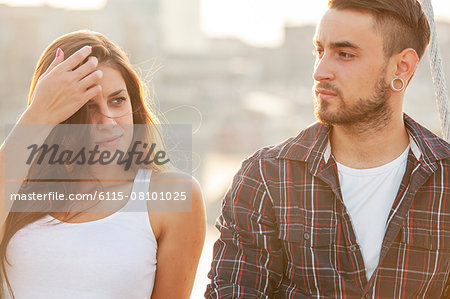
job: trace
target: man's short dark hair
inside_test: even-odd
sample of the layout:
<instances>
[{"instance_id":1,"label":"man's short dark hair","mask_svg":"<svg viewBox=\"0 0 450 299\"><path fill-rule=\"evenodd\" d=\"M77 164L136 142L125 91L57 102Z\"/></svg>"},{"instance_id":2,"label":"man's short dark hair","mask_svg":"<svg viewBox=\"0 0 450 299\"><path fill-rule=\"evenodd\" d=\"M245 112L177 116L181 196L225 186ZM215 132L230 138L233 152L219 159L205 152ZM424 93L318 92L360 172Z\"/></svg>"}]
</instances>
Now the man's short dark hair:
<instances>
[{"instance_id":1,"label":"man's short dark hair","mask_svg":"<svg viewBox=\"0 0 450 299\"><path fill-rule=\"evenodd\" d=\"M383 37L383 44L385 56L390 57L394 54L398 53L407 48L411 48L416 51L420 59L422 58L430 40L430 29L428 21L419 2L415 0L329 0L328 5L330 9L344 10L345 9L371 13L374 17L375 22L374 27Z\"/></svg>"}]
</instances>

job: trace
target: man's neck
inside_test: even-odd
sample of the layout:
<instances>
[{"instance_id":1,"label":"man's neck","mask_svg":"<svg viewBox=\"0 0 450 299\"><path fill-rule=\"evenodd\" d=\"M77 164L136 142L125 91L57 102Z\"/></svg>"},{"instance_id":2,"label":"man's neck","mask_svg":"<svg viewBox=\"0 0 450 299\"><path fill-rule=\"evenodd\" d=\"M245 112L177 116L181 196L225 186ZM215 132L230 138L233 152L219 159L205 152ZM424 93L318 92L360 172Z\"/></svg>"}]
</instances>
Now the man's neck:
<instances>
[{"instance_id":1,"label":"man's neck","mask_svg":"<svg viewBox=\"0 0 450 299\"><path fill-rule=\"evenodd\" d=\"M371 128L367 127L365 130L361 130L361 125L346 126L334 125L330 135L330 139L332 152L337 162L349 167L358 169L373 168L383 165L399 157L409 144L409 136L404 125L403 118L403 114L398 114L391 119L381 127L372 126Z\"/></svg>"}]
</instances>

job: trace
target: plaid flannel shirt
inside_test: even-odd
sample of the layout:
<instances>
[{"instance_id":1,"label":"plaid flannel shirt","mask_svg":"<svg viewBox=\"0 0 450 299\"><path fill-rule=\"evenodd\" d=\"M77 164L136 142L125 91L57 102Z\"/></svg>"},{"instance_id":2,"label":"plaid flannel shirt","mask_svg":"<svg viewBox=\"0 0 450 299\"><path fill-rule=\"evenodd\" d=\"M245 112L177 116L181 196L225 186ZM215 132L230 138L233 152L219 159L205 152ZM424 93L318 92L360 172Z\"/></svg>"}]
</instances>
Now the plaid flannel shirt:
<instances>
[{"instance_id":1,"label":"plaid flannel shirt","mask_svg":"<svg viewBox=\"0 0 450 299\"><path fill-rule=\"evenodd\" d=\"M417 150L415 155L412 147L409 153L406 170L388 218L378 266L371 278L367 281L364 262L349 215L342 199L336 164L333 157L327 161L326 156L330 126L317 123L302 131L299 135L273 147L265 147L243 162L223 202L221 215L215 224L222 234L215 244L211 272L207 275L211 280L205 294L206 298L414 298L450 298L450 202L447 204L449 188L450 145L404 114L405 126Z\"/></svg>"}]
</instances>

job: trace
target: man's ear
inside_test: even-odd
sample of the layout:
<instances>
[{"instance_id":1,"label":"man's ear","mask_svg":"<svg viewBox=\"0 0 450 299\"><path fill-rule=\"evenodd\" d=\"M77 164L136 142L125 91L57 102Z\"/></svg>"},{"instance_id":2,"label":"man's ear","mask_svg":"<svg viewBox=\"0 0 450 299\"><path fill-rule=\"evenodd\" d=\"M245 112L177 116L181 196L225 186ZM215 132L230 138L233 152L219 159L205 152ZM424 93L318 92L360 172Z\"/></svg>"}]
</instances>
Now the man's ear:
<instances>
[{"instance_id":1,"label":"man's ear","mask_svg":"<svg viewBox=\"0 0 450 299\"><path fill-rule=\"evenodd\" d=\"M419 62L419 58L415 50L411 48L408 48L395 55L397 59L396 60L396 67L395 74L396 78L400 78L409 84L409 82L413 76Z\"/></svg>"}]
</instances>

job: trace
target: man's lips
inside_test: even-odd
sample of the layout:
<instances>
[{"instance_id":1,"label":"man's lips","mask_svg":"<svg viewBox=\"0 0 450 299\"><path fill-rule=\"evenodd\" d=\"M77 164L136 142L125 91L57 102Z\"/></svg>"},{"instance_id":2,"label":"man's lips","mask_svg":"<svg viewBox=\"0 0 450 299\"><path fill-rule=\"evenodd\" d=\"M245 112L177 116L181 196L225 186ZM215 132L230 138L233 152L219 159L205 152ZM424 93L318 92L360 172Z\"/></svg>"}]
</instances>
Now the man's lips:
<instances>
[{"instance_id":1,"label":"man's lips","mask_svg":"<svg viewBox=\"0 0 450 299\"><path fill-rule=\"evenodd\" d=\"M122 136L123 135L118 135L116 136L108 137L101 140L100 141L96 141L95 143L101 145L108 145L106 146L116 145L120 140Z\"/></svg>"},{"instance_id":2,"label":"man's lips","mask_svg":"<svg viewBox=\"0 0 450 299\"><path fill-rule=\"evenodd\" d=\"M334 97L338 95L336 93L326 89L320 88L316 88L315 92L318 97L325 100L325 99L329 99Z\"/></svg>"}]
</instances>

